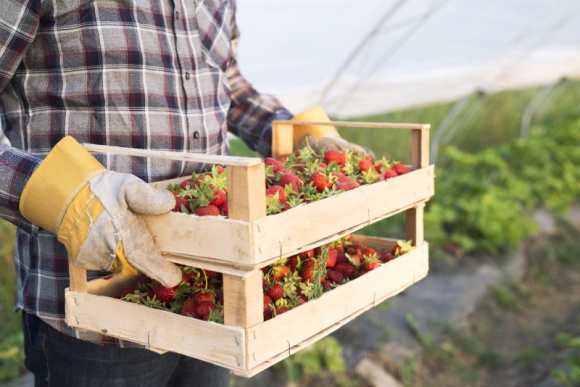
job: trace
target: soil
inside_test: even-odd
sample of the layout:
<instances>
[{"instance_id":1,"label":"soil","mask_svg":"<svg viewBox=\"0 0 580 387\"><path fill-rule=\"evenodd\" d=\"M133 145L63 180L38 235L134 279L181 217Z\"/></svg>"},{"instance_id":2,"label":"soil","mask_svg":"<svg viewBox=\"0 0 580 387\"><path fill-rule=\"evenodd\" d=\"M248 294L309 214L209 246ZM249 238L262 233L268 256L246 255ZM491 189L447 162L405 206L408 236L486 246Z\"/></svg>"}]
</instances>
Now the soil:
<instances>
[{"instance_id":1,"label":"soil","mask_svg":"<svg viewBox=\"0 0 580 387\"><path fill-rule=\"evenodd\" d=\"M445 327L445 332L436 343L425 348L421 354L401 364L394 363L385 352L370 355L387 370L406 385L419 386L515 386L556 386L551 370L562 368L571 348L556 341L557 334L567 334L580 338L580 239L577 231L565 228L552 235L544 235L532 238L524 246L526 261L526 273L523 278L507 285L491 289L490 293L481 301L469 316L466 327Z\"/></svg>"}]
</instances>

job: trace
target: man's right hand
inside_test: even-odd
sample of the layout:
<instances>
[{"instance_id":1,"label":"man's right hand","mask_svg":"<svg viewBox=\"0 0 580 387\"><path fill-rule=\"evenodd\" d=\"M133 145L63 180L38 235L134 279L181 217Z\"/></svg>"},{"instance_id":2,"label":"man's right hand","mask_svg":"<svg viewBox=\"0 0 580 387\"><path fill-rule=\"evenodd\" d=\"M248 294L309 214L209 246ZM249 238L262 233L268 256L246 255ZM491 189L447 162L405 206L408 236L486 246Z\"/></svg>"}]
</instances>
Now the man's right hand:
<instances>
[{"instance_id":1,"label":"man's right hand","mask_svg":"<svg viewBox=\"0 0 580 387\"><path fill-rule=\"evenodd\" d=\"M169 287L177 285L181 280L181 271L177 266L163 258L144 222L136 214L158 215L169 212L175 205L175 199L169 191L155 188L133 175L108 171L72 137L65 137L50 152L28 181L21 196L20 209L23 216L33 223L57 235L60 242L64 244L75 266L89 270L108 270L122 275L141 272Z\"/></svg>"}]
</instances>

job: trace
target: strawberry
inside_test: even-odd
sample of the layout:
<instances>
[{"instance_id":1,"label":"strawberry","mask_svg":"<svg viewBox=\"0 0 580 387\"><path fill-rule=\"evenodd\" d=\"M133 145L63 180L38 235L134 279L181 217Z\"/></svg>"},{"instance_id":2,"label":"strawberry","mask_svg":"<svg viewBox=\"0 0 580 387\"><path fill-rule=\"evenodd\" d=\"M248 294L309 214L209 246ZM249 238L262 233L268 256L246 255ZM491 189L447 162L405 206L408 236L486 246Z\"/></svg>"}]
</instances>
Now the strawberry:
<instances>
[{"instance_id":1,"label":"strawberry","mask_svg":"<svg viewBox=\"0 0 580 387\"><path fill-rule=\"evenodd\" d=\"M196 317L196 308L197 306L194 300L190 298L189 298L184 301L182 306L181 315L183 315L189 317Z\"/></svg>"},{"instance_id":2,"label":"strawberry","mask_svg":"<svg viewBox=\"0 0 580 387\"><path fill-rule=\"evenodd\" d=\"M193 299L194 301L199 304L206 301L211 301L215 299L215 295L212 291L206 290L200 290L195 293L194 292Z\"/></svg>"},{"instance_id":3,"label":"strawberry","mask_svg":"<svg viewBox=\"0 0 580 387\"><path fill-rule=\"evenodd\" d=\"M136 289L132 287L123 290L119 297L120 299L124 299L125 297L126 296L135 292Z\"/></svg>"},{"instance_id":4,"label":"strawberry","mask_svg":"<svg viewBox=\"0 0 580 387\"><path fill-rule=\"evenodd\" d=\"M267 295L263 295L263 304L264 302L263 311L265 312L269 311L274 304L273 305L273 300Z\"/></svg>"},{"instance_id":5,"label":"strawberry","mask_svg":"<svg viewBox=\"0 0 580 387\"><path fill-rule=\"evenodd\" d=\"M198 216L219 216L220 212L219 208L214 205L207 205L209 206L201 207L198 208L192 213Z\"/></svg>"},{"instance_id":6,"label":"strawberry","mask_svg":"<svg viewBox=\"0 0 580 387\"><path fill-rule=\"evenodd\" d=\"M402 175L407 173L411 171L404 165L402 164L397 164L392 167L392 170L397 173L397 175Z\"/></svg>"},{"instance_id":7,"label":"strawberry","mask_svg":"<svg viewBox=\"0 0 580 387\"><path fill-rule=\"evenodd\" d=\"M337 262L338 252L338 250L331 248L329 248L328 254L328 258L326 264L326 266L327 268L331 268L335 266Z\"/></svg>"},{"instance_id":8,"label":"strawberry","mask_svg":"<svg viewBox=\"0 0 580 387\"><path fill-rule=\"evenodd\" d=\"M229 211L228 204L227 200L226 200L218 207L220 211L221 215L226 216L228 216Z\"/></svg>"},{"instance_id":9,"label":"strawberry","mask_svg":"<svg viewBox=\"0 0 580 387\"><path fill-rule=\"evenodd\" d=\"M367 156L359 162L358 165L359 170L363 172L369 171L370 169L374 169L373 162L370 156Z\"/></svg>"},{"instance_id":10,"label":"strawberry","mask_svg":"<svg viewBox=\"0 0 580 387\"><path fill-rule=\"evenodd\" d=\"M329 270L327 273L327 279L333 283L341 284L343 282L344 278L344 274L338 271L334 270Z\"/></svg>"},{"instance_id":11,"label":"strawberry","mask_svg":"<svg viewBox=\"0 0 580 387\"><path fill-rule=\"evenodd\" d=\"M311 250L306 250L300 253L299 254L300 258L305 259L309 258L313 258L315 256L315 252L314 249L309 249Z\"/></svg>"},{"instance_id":12,"label":"strawberry","mask_svg":"<svg viewBox=\"0 0 580 387\"><path fill-rule=\"evenodd\" d=\"M188 180L185 180L180 183L180 187L184 190L190 189L193 185L193 181L190 179L186 179Z\"/></svg>"},{"instance_id":13,"label":"strawberry","mask_svg":"<svg viewBox=\"0 0 580 387\"><path fill-rule=\"evenodd\" d=\"M390 169L384 172L383 179L386 180L387 180L394 177L398 176L398 175L394 170Z\"/></svg>"},{"instance_id":14,"label":"strawberry","mask_svg":"<svg viewBox=\"0 0 580 387\"><path fill-rule=\"evenodd\" d=\"M290 310L289 309L289 308L285 306L279 306L281 307L276 307L274 310L274 314L277 315L283 314L284 313Z\"/></svg>"},{"instance_id":15,"label":"strawberry","mask_svg":"<svg viewBox=\"0 0 580 387\"><path fill-rule=\"evenodd\" d=\"M275 267L274 265L270 271L271 279L271 281L275 282L279 282L283 280L286 275L291 274L291 271L289 267L284 265L276 265Z\"/></svg>"},{"instance_id":16,"label":"strawberry","mask_svg":"<svg viewBox=\"0 0 580 387\"><path fill-rule=\"evenodd\" d=\"M342 152L338 150L331 149L326 151L324 155L324 159L327 164L329 164L332 162L336 162L341 168L345 166L346 162L346 155Z\"/></svg>"},{"instance_id":17,"label":"strawberry","mask_svg":"<svg viewBox=\"0 0 580 387\"><path fill-rule=\"evenodd\" d=\"M190 203L186 198L182 197L176 197L176 204L173 210L175 212L191 213Z\"/></svg>"},{"instance_id":18,"label":"strawberry","mask_svg":"<svg viewBox=\"0 0 580 387\"><path fill-rule=\"evenodd\" d=\"M322 285L323 293L331 288L331 282L328 280L323 280L321 284Z\"/></svg>"},{"instance_id":19,"label":"strawberry","mask_svg":"<svg viewBox=\"0 0 580 387\"><path fill-rule=\"evenodd\" d=\"M264 161L264 164L267 166L272 166L273 170L273 173L277 173L279 171L283 168L283 164L279 161L275 159L270 157L266 157Z\"/></svg>"},{"instance_id":20,"label":"strawberry","mask_svg":"<svg viewBox=\"0 0 580 387\"><path fill-rule=\"evenodd\" d=\"M412 241L399 241L401 240L397 241L397 245L394 246L391 252L395 257L405 254L413 250Z\"/></svg>"},{"instance_id":21,"label":"strawberry","mask_svg":"<svg viewBox=\"0 0 580 387\"><path fill-rule=\"evenodd\" d=\"M321 173L317 171L313 173L312 173L309 179L309 183L312 183L315 188L316 188L317 192L324 192L326 188L331 188L332 186L332 182L325 176Z\"/></svg>"},{"instance_id":22,"label":"strawberry","mask_svg":"<svg viewBox=\"0 0 580 387\"><path fill-rule=\"evenodd\" d=\"M286 203L287 199L284 188L283 187L278 185L274 185L266 190L266 196L273 197L277 194L279 194L277 198L279 203Z\"/></svg>"},{"instance_id":23,"label":"strawberry","mask_svg":"<svg viewBox=\"0 0 580 387\"><path fill-rule=\"evenodd\" d=\"M383 254L380 259L381 259L381 261L385 263L390 261L391 260L395 259L395 255L391 253L385 253L387 254Z\"/></svg>"},{"instance_id":24,"label":"strawberry","mask_svg":"<svg viewBox=\"0 0 580 387\"><path fill-rule=\"evenodd\" d=\"M207 320L211 311L215 310L216 308L215 304L210 301L205 301L201 303L200 303L195 310L197 316L205 320Z\"/></svg>"},{"instance_id":25,"label":"strawberry","mask_svg":"<svg viewBox=\"0 0 580 387\"><path fill-rule=\"evenodd\" d=\"M299 192L301 187L303 184L302 180L297 176L291 173L289 173L282 175L282 176L276 185L283 187L287 185L291 186L293 191L295 192Z\"/></svg>"},{"instance_id":26,"label":"strawberry","mask_svg":"<svg viewBox=\"0 0 580 387\"><path fill-rule=\"evenodd\" d=\"M223 203L227 201L226 193L224 190L220 189L216 189L213 193L213 197L210 202L209 204L218 207Z\"/></svg>"},{"instance_id":27,"label":"strawberry","mask_svg":"<svg viewBox=\"0 0 580 387\"><path fill-rule=\"evenodd\" d=\"M278 283L274 283L271 288L267 290L267 295L274 301L276 301L284 296L284 292L283 287Z\"/></svg>"},{"instance_id":28,"label":"strawberry","mask_svg":"<svg viewBox=\"0 0 580 387\"><path fill-rule=\"evenodd\" d=\"M289 268L293 271L296 270L296 269L300 262L299 257L295 255L288 258L287 264Z\"/></svg>"},{"instance_id":29,"label":"strawberry","mask_svg":"<svg viewBox=\"0 0 580 387\"><path fill-rule=\"evenodd\" d=\"M346 277L350 278L354 278L356 274L357 270L357 269L353 264L346 262L344 263L337 263L337 264L334 269L335 270L341 273Z\"/></svg>"},{"instance_id":30,"label":"strawberry","mask_svg":"<svg viewBox=\"0 0 580 387\"><path fill-rule=\"evenodd\" d=\"M365 262L363 266L363 270L368 271L374 270L380 266L379 262L375 260L374 260L365 261Z\"/></svg>"},{"instance_id":31,"label":"strawberry","mask_svg":"<svg viewBox=\"0 0 580 387\"><path fill-rule=\"evenodd\" d=\"M175 299L175 291L177 290L178 286L171 288L166 287L158 283L153 286L153 291L159 301L167 303L174 301Z\"/></svg>"}]
</instances>

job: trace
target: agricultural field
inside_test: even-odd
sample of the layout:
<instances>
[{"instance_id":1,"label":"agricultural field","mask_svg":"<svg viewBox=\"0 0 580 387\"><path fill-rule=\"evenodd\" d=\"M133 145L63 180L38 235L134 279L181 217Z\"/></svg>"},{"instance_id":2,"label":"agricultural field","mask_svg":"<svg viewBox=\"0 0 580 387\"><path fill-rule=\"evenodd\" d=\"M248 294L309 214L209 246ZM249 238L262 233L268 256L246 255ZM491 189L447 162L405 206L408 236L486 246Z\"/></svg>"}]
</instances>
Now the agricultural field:
<instances>
[{"instance_id":1,"label":"agricultural field","mask_svg":"<svg viewBox=\"0 0 580 387\"><path fill-rule=\"evenodd\" d=\"M384 368L406 386L450 386L527 385L541 377L549 377L564 387L580 383L579 280L580 231L565 219L572 204L580 202L580 118L580 82L565 81L559 98L536 112L529 128L522 130L522 115L538 89L473 96L451 122L447 119L456 102L372 117L362 117L356 121L380 122L431 123L431 138L438 141L435 160L436 170L435 196L427 203L425 215L425 239L430 242L432 262L459 266L468 261L503 259L509 251L523 249L526 259L525 275L516 281L491 289L484 299L474 307L466 325L438 327L443 334L436 337L409 324L422 348L422 353L401 364L393 362L381 353L373 354ZM22 372L22 342L19 315L12 313L16 286L13 264L14 226L0 220L0 385L12 381ZM318 385L367 386L367 382L346 368L342 361L340 345L331 337L285 360L276 370L282 380L290 380L300 386ZM410 132L383 133L375 129L340 129L341 135L350 141L372 148L376 154L406 164L410 163ZM404 237L404 215L397 215L361 230L362 234L399 239ZM549 235L541 234L533 214L539 208L548 210L559 220L556 232ZM231 143L232 153L238 155L256 155L235 138ZM243 385L243 381L234 379L234 384Z\"/></svg>"}]
</instances>

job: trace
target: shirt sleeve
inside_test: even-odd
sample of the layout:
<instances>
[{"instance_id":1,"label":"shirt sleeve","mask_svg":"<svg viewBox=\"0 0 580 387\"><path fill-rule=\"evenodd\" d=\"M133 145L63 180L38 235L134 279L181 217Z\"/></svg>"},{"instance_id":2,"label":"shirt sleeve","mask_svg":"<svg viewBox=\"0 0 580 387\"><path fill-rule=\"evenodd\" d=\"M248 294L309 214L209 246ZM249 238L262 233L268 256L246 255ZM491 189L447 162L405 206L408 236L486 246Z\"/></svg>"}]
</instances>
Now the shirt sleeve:
<instances>
[{"instance_id":1,"label":"shirt sleeve","mask_svg":"<svg viewBox=\"0 0 580 387\"><path fill-rule=\"evenodd\" d=\"M239 31L235 19L235 2L232 1L234 11L232 19L232 54L226 75L230 84L232 96L230 109L228 113L228 127L229 131L239 137L253 150L258 151L264 158L271 155L272 128L271 121L276 120L288 120L294 116L273 95L262 94L255 90L239 71L236 53L236 49L239 38Z\"/></svg>"},{"instance_id":2,"label":"shirt sleeve","mask_svg":"<svg viewBox=\"0 0 580 387\"><path fill-rule=\"evenodd\" d=\"M23 190L29 178L41 162L41 159L36 158L25 152L16 149L4 144L0 144L0 218L7 220L29 232L35 232L39 228L32 224L21 215L19 209L20 198Z\"/></svg>"},{"instance_id":3,"label":"shirt sleeve","mask_svg":"<svg viewBox=\"0 0 580 387\"><path fill-rule=\"evenodd\" d=\"M2 0L0 16L0 93L5 89L19 66L26 51L36 34L39 27L41 0ZM0 144L0 218L5 219L30 232L38 229L21 215L19 209L20 196L28 179L42 160L9 146L4 140ZM3 114L0 110L0 131L2 131Z\"/></svg>"}]
</instances>

